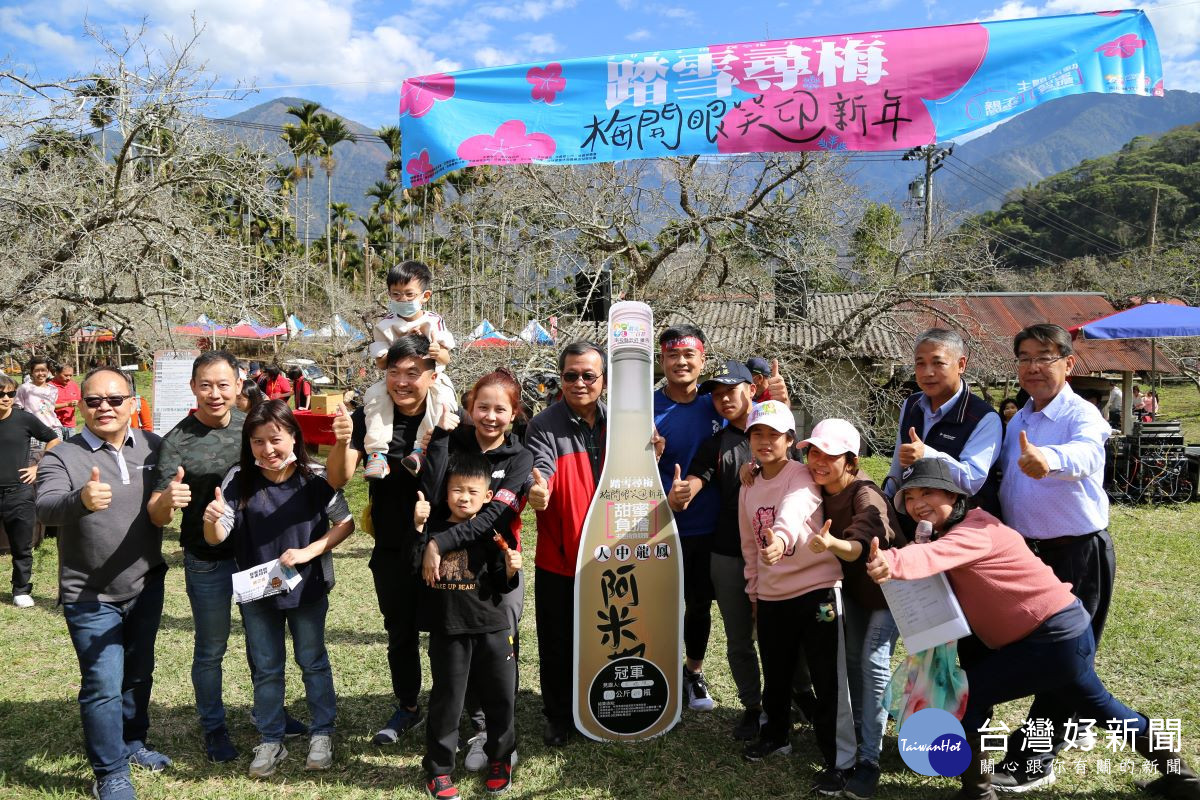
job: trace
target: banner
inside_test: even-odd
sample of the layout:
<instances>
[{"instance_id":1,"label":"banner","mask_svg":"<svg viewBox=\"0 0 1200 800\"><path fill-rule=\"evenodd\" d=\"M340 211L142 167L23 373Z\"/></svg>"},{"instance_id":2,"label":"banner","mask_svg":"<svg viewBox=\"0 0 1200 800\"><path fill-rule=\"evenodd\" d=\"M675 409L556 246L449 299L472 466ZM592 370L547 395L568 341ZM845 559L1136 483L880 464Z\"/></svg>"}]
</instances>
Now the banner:
<instances>
[{"instance_id":1,"label":"banner","mask_svg":"<svg viewBox=\"0 0 1200 800\"><path fill-rule=\"evenodd\" d=\"M1162 68L1154 30L1143 11L1128 10L922 28L741 43L491 68L410 78L403 83L400 102L404 186L419 186L465 166L530 163L581 164L667 156L811 150L898 150L948 140L1010 118L1055 97L1086 92L1162 95Z\"/></svg>"}]
</instances>

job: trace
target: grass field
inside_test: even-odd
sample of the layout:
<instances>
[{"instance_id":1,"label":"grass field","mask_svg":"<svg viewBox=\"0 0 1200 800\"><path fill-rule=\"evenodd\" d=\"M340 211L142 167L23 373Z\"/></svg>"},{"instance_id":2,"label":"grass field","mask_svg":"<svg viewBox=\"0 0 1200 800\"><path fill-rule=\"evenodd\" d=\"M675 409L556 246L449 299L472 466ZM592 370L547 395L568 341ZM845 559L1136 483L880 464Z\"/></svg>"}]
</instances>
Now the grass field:
<instances>
[{"instance_id":1,"label":"grass field","mask_svg":"<svg viewBox=\"0 0 1200 800\"><path fill-rule=\"evenodd\" d=\"M248 717L251 695L241 626L236 622L225 664L225 696L233 738L244 756L234 764L214 765L205 761L189 677L192 629L178 546L169 532L166 606L158 641L150 742L176 760L175 768L159 775L134 775L139 797L190 800L217 798L414 798L422 796L423 728L389 749L373 747L369 738L392 712L383 630L367 566L372 540L357 533L336 553L338 584L331 598L328 637L339 699L339 727L334 768L317 774L303 772L306 743L297 743L279 774L263 782L245 777L248 753L258 739ZM796 732L797 753L757 765L745 763L729 733L740 712L724 656L724 637L716 608L707 671L718 705L710 715L685 711L681 725L664 737L637 745L603 745L579 740L553 751L542 746L532 586L522 624L521 688L518 699L519 764L510 796L526 798L789 797L806 793L819 760L808 729ZM1119 556L1116 595L1098 660L1098 671L1114 694L1150 717L1181 718L1185 756L1200 763L1200 615L1196 611L1200 580L1194 537L1200 524L1200 503L1181 506L1114 509L1111 528ZM36 553L35 610L15 610L6 591L0 606L0 799L84 797L92 778L84 754L76 695L80 676L62 616L54 607L56 555L50 541ZM1130 776L1119 771L1126 762L1142 766L1136 755L1098 751L1062 758L1059 783L1038 797L1124 798L1138 796ZM902 766L892 730L885 742L880 798L926 800L954 792L954 781L920 777ZM288 707L296 717L308 718L297 669L288 667ZM464 798L484 797L481 778L457 774ZM1001 717L1015 727L1028 708L1024 701L1002 708ZM351 500L356 509L363 505L362 481L355 479ZM533 553L534 526L527 521L527 552ZM876 458L867 468L878 475L887 466ZM1107 757L1111 772L1101 771Z\"/></svg>"}]
</instances>

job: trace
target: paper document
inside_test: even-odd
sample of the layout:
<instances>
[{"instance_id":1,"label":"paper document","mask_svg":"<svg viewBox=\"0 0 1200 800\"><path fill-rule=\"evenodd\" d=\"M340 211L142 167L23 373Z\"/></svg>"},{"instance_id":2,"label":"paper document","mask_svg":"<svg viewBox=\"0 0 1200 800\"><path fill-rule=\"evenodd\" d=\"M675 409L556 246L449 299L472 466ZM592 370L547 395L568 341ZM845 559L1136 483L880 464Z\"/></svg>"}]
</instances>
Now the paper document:
<instances>
[{"instance_id":1,"label":"paper document","mask_svg":"<svg viewBox=\"0 0 1200 800\"><path fill-rule=\"evenodd\" d=\"M302 578L295 569L281 564L276 559L233 574L232 581L234 600L240 604L291 591L301 582Z\"/></svg>"},{"instance_id":2,"label":"paper document","mask_svg":"<svg viewBox=\"0 0 1200 800\"><path fill-rule=\"evenodd\" d=\"M913 580L889 580L880 585L909 653L913 654L969 635L971 631L962 609L945 575L939 574L930 577Z\"/></svg>"}]
</instances>

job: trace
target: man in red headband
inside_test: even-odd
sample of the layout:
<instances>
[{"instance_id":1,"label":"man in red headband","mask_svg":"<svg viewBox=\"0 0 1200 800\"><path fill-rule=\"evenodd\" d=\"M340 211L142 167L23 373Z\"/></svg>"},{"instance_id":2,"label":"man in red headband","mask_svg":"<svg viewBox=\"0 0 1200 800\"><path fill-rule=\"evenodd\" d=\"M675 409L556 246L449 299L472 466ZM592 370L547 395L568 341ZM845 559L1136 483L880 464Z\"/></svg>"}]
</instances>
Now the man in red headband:
<instances>
[{"instance_id":1,"label":"man in red headband","mask_svg":"<svg viewBox=\"0 0 1200 800\"><path fill-rule=\"evenodd\" d=\"M700 328L685 324L666 329L659 337L661 367L667 383L654 394L654 419L657 432L666 442L659 463L659 470L664 492L669 492L680 470L686 471L701 442L720 430L721 419L708 395L699 396L698 384L704 368L706 339ZM711 628L711 609L714 593L709 570L711 541L720 505L719 493L707 485L694 498L686 510L675 515L680 537L684 576L684 640L685 650L684 681L689 708L700 711L712 711L713 703L702 670Z\"/></svg>"}]
</instances>

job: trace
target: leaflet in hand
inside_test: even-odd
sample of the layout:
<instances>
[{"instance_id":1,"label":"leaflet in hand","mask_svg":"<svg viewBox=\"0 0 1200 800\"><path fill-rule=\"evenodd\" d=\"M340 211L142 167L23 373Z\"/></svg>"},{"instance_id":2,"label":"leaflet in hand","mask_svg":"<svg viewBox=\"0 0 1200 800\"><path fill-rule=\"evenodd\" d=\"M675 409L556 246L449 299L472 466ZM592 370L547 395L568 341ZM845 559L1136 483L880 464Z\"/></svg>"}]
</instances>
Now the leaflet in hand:
<instances>
[{"instance_id":1,"label":"leaflet in hand","mask_svg":"<svg viewBox=\"0 0 1200 800\"><path fill-rule=\"evenodd\" d=\"M968 636L971 630L959 603L945 575L940 573L929 577L912 580L890 580L880 585L909 653L913 654Z\"/></svg>"},{"instance_id":2,"label":"leaflet in hand","mask_svg":"<svg viewBox=\"0 0 1200 800\"><path fill-rule=\"evenodd\" d=\"M302 578L294 568L280 564L277 558L246 570L233 573L232 580L234 600L240 604L291 591L301 582Z\"/></svg>"}]
</instances>

